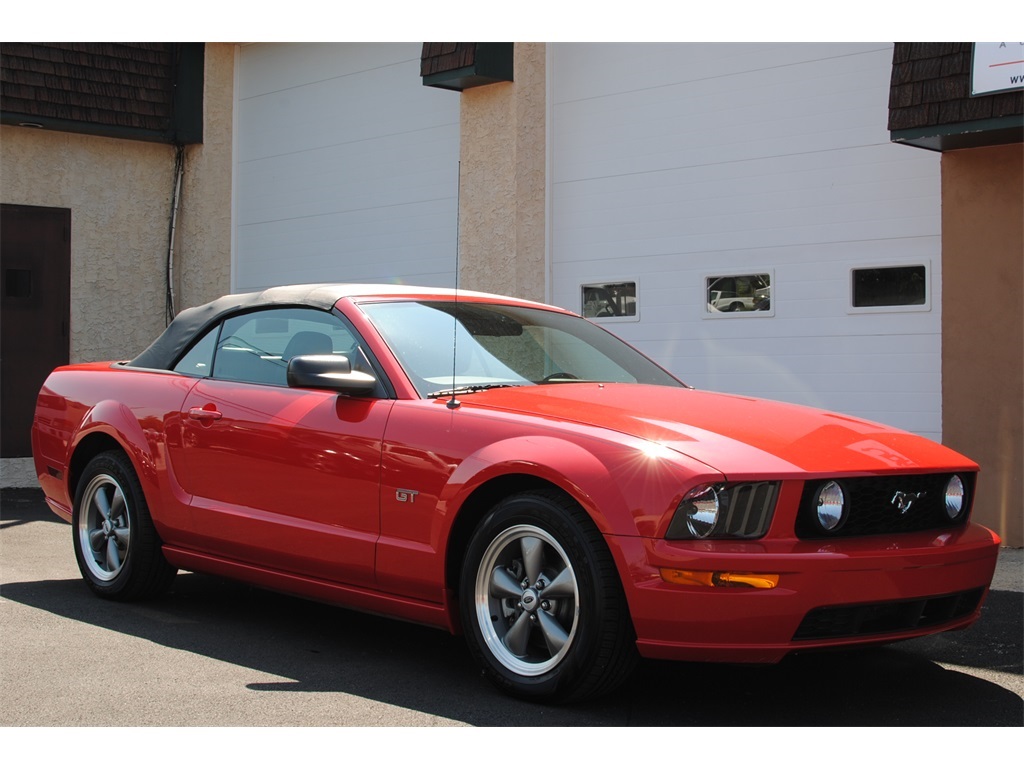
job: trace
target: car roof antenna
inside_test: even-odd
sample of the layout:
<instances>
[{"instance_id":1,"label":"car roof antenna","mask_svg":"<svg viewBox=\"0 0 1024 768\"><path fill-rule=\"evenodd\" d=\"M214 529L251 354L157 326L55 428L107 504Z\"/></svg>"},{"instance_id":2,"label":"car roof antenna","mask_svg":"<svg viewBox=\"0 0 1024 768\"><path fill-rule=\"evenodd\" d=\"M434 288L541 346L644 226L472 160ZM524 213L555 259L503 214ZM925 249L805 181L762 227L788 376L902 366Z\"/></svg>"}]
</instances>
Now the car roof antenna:
<instances>
[{"instance_id":1,"label":"car roof antenna","mask_svg":"<svg viewBox=\"0 0 1024 768\"><path fill-rule=\"evenodd\" d=\"M447 408L453 410L458 408L462 405L455 395L456 389L457 355L458 302L460 255L460 226L461 204L461 159L457 165L457 202L455 264L455 282L453 322L453 354L451 399L446 404Z\"/></svg>"}]
</instances>

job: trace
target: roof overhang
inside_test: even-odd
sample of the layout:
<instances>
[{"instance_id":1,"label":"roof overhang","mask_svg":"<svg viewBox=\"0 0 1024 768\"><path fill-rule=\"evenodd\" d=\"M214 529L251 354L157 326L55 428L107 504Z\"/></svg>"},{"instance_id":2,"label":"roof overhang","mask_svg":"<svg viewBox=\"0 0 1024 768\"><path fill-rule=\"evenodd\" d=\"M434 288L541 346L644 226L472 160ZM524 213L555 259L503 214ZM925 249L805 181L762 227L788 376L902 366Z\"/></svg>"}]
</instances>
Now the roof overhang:
<instances>
[{"instance_id":1,"label":"roof overhang","mask_svg":"<svg viewBox=\"0 0 1024 768\"><path fill-rule=\"evenodd\" d=\"M891 131L890 136L892 142L941 152L953 150L1019 143L1024 142L1024 115L1013 115L964 123Z\"/></svg>"}]
</instances>

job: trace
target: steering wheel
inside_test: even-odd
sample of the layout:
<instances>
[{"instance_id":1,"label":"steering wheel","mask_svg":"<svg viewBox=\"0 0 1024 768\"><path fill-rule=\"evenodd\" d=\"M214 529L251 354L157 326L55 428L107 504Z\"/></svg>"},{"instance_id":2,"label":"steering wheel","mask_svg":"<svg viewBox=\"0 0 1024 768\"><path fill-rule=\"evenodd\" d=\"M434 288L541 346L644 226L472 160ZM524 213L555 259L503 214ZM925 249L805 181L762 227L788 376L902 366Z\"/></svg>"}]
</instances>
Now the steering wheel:
<instances>
[{"instance_id":1,"label":"steering wheel","mask_svg":"<svg viewBox=\"0 0 1024 768\"><path fill-rule=\"evenodd\" d=\"M579 377L571 373L559 371L560 372L555 372L544 377L539 383L547 383L557 379L579 380Z\"/></svg>"}]
</instances>

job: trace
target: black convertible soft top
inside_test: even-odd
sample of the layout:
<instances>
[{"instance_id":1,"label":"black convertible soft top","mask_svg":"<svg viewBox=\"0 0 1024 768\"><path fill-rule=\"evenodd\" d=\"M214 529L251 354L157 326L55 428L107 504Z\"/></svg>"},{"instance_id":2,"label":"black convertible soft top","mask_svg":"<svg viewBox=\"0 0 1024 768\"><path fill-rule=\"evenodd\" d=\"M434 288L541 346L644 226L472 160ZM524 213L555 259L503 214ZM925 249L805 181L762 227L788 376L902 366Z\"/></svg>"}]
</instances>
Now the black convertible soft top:
<instances>
[{"instance_id":1,"label":"black convertible soft top","mask_svg":"<svg viewBox=\"0 0 1024 768\"><path fill-rule=\"evenodd\" d=\"M262 291L224 296L208 303L184 310L178 314L161 335L144 351L127 364L133 367L170 370L192 341L225 316L240 311L269 306L304 306L330 310L340 298L357 293L352 285L323 284L319 285L298 285L269 288Z\"/></svg>"},{"instance_id":2,"label":"black convertible soft top","mask_svg":"<svg viewBox=\"0 0 1024 768\"><path fill-rule=\"evenodd\" d=\"M419 295L473 297L502 301L520 301L496 295L465 290L380 284L308 284L274 287L255 292L228 295L204 304L181 311L159 337L139 355L127 363L130 367L170 370L193 341L226 316L237 312L272 306L298 306L329 310L342 298L364 296L415 296Z\"/></svg>"}]
</instances>

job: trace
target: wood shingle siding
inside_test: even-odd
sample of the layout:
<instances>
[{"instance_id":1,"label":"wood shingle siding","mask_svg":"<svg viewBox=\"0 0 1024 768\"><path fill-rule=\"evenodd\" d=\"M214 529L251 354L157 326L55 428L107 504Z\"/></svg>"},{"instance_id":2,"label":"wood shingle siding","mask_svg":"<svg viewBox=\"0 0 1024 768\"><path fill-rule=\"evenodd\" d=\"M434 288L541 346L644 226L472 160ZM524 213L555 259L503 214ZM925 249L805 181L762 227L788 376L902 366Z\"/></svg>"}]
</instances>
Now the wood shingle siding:
<instances>
[{"instance_id":1,"label":"wood shingle siding","mask_svg":"<svg viewBox=\"0 0 1024 768\"><path fill-rule=\"evenodd\" d=\"M202 46L173 43L5 43L0 48L0 110L5 123L39 125L44 128L159 141L182 141L182 119L187 111L188 140L196 140L195 104L201 105ZM183 55L190 48L192 80L198 63L198 91L183 79Z\"/></svg>"},{"instance_id":2,"label":"wood shingle siding","mask_svg":"<svg viewBox=\"0 0 1024 768\"><path fill-rule=\"evenodd\" d=\"M1013 116L1024 114L1024 92L998 93L971 98L971 85L972 42L953 42L949 43L898 43L894 45L889 107L889 131L901 131Z\"/></svg>"},{"instance_id":3,"label":"wood shingle siding","mask_svg":"<svg viewBox=\"0 0 1024 768\"><path fill-rule=\"evenodd\" d=\"M420 76L427 76L460 69L474 65L477 43L457 43L429 42L423 44L421 59Z\"/></svg>"}]
</instances>

